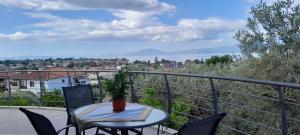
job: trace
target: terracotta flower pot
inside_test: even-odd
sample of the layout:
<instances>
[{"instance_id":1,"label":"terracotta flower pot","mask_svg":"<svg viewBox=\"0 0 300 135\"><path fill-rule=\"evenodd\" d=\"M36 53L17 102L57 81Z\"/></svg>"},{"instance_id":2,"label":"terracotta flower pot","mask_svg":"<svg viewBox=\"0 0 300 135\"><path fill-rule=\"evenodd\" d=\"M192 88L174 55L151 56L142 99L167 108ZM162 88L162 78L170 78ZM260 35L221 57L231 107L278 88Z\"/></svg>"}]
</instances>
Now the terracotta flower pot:
<instances>
[{"instance_id":1,"label":"terracotta flower pot","mask_svg":"<svg viewBox=\"0 0 300 135\"><path fill-rule=\"evenodd\" d=\"M125 110L126 104L126 100L125 99L121 99L119 100L112 100L113 111L116 112L121 112Z\"/></svg>"}]
</instances>

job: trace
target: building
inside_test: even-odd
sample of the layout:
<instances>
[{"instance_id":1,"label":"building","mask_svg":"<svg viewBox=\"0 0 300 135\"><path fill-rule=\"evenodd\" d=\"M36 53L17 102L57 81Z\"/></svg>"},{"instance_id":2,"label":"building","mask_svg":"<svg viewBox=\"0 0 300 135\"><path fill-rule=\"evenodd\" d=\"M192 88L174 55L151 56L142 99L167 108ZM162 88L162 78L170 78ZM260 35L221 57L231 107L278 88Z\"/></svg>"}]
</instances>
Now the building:
<instances>
[{"instance_id":1,"label":"building","mask_svg":"<svg viewBox=\"0 0 300 135\"><path fill-rule=\"evenodd\" d=\"M8 74L4 72L0 72L0 88L2 85L3 89L9 90L7 89L11 88L11 92L22 91L29 91L38 95L40 94L41 88L44 90L48 91L52 91L56 89L62 89L62 87L74 86L76 85L89 84L90 82L87 76L84 72L70 72L68 75L68 72L63 72L61 71L68 70L67 68L56 67L54 68L49 68L45 70L53 70L53 72L9 72Z\"/></svg>"}]
</instances>

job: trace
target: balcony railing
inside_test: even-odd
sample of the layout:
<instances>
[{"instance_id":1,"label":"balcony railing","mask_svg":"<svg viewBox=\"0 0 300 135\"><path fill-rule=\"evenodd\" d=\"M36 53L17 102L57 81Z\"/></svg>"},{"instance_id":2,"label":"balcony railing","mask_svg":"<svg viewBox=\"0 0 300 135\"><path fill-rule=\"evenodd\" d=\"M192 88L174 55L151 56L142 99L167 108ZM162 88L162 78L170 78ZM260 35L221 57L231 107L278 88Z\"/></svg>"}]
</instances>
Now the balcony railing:
<instances>
[{"instance_id":1,"label":"balcony railing","mask_svg":"<svg viewBox=\"0 0 300 135\"><path fill-rule=\"evenodd\" d=\"M291 134L300 134L300 84L251 79L232 77L212 76L189 74L165 73L157 72L129 71L128 81L130 81L129 98L131 102L137 102L151 105L158 108L164 109L171 114L171 118L169 122L165 123L164 125L175 129L184 123L196 119L200 119L207 116L221 112L226 112L228 115L220 125L218 132L221 134L280 134L284 135ZM106 94L103 88L103 78L110 78L116 71L109 70L101 71L80 70L56 71L51 70L33 71L14 71L0 72L7 75L0 77L7 80L16 79L11 73L23 73L27 74L38 73L38 79L32 78L26 82L32 81L40 84L34 84L34 87L27 86L28 91L31 91L32 96L26 94L27 98L19 98L25 96L24 92L19 92L11 86L11 81L6 81L6 92L2 95L0 100L3 105L18 105L17 100L22 105L57 106L64 106L62 95L49 92L52 88L56 88L62 86L70 86L83 84L84 81L80 82L80 77L89 76L89 80L84 83L89 83L93 85L94 92L99 102L106 100L105 96ZM58 78L53 78L49 81L51 74L57 74ZM26 80L26 78L21 78L21 80Z\"/></svg>"}]
</instances>

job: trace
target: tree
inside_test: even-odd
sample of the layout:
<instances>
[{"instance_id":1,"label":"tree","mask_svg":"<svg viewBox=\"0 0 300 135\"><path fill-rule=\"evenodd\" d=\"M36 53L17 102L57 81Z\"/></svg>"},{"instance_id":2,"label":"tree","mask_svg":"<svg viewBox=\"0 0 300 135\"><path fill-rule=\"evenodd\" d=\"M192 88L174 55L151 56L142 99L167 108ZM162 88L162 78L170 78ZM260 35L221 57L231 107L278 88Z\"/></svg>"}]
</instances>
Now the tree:
<instances>
[{"instance_id":1,"label":"tree","mask_svg":"<svg viewBox=\"0 0 300 135\"><path fill-rule=\"evenodd\" d=\"M75 66L76 65L72 62L66 66L69 68L74 68Z\"/></svg>"},{"instance_id":2,"label":"tree","mask_svg":"<svg viewBox=\"0 0 300 135\"><path fill-rule=\"evenodd\" d=\"M158 58L156 57L155 56L154 62L155 64L159 64Z\"/></svg>"},{"instance_id":3,"label":"tree","mask_svg":"<svg viewBox=\"0 0 300 135\"><path fill-rule=\"evenodd\" d=\"M293 0L279 0L273 4L269 5L265 2L261 1L256 7L252 7L251 12L252 17L248 18L247 29L240 30L236 33L235 37L240 43L240 48L243 54L248 57L260 56L269 55L272 53L277 52L287 58L291 55L292 56L299 55L300 47L300 32L299 28L300 24L300 9L299 4L296 5Z\"/></svg>"},{"instance_id":4,"label":"tree","mask_svg":"<svg viewBox=\"0 0 300 135\"><path fill-rule=\"evenodd\" d=\"M206 58L205 64L210 65L211 64L216 65L217 63L221 63L221 64L233 62L233 58L229 55L225 55L223 56L212 56L211 58L207 59Z\"/></svg>"}]
</instances>

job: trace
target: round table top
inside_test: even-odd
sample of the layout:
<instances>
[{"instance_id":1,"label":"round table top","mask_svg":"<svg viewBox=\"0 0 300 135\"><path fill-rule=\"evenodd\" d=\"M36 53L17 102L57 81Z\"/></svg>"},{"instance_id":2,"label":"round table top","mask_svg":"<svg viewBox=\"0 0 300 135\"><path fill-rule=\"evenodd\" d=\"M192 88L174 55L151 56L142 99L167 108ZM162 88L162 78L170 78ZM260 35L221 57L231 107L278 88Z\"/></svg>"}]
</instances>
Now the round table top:
<instances>
[{"instance_id":1,"label":"round table top","mask_svg":"<svg viewBox=\"0 0 300 135\"><path fill-rule=\"evenodd\" d=\"M168 113L167 113L164 111L154 108L153 108L151 112L146 119L147 120L141 121L129 121L125 122L121 121L116 122L102 122L102 121L97 122L93 122L89 123L89 125L105 127L106 128L110 128L125 129L136 128L140 128L152 126L160 123L166 121L169 117ZM79 117L75 115L78 114L81 112L82 112L91 106L92 105L86 105L88 106L81 107L77 109L74 111L75 117ZM99 107L101 107L100 105Z\"/></svg>"}]
</instances>

